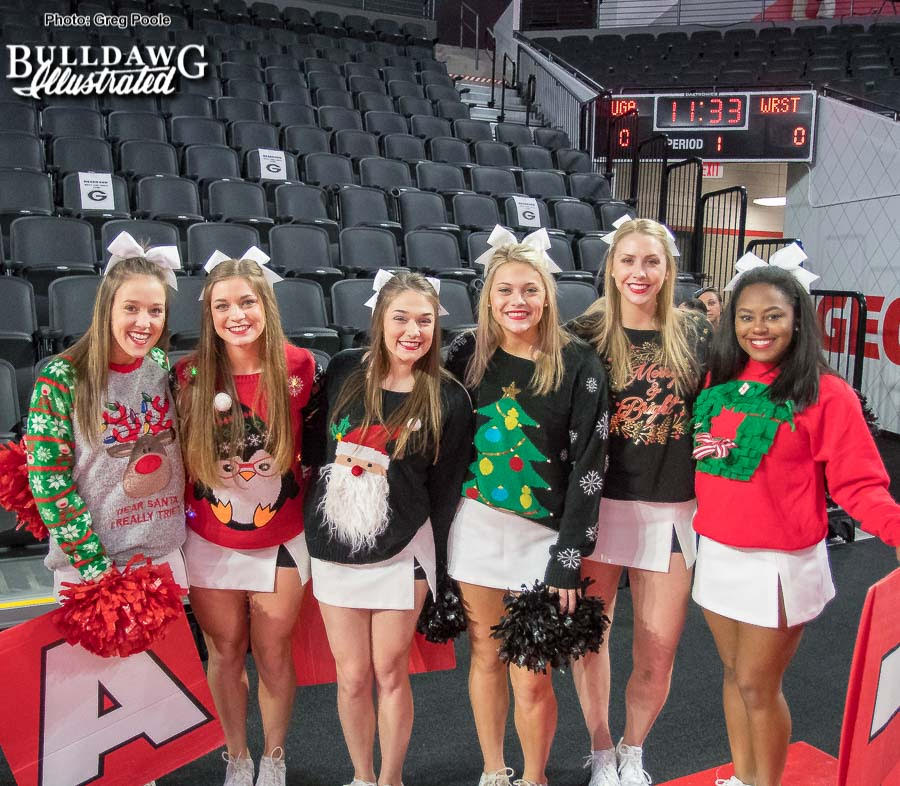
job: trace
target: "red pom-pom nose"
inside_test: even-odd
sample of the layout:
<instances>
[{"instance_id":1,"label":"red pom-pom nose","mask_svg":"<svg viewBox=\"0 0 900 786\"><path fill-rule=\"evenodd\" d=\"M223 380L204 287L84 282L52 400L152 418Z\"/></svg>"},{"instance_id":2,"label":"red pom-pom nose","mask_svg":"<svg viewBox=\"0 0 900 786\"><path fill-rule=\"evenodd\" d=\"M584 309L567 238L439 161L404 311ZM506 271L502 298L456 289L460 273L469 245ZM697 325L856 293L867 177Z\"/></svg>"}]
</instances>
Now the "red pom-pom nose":
<instances>
[{"instance_id":1,"label":"red pom-pom nose","mask_svg":"<svg viewBox=\"0 0 900 786\"><path fill-rule=\"evenodd\" d=\"M351 469L351 473L354 477L358 477L362 475L364 471L360 465L354 465Z\"/></svg>"},{"instance_id":2,"label":"red pom-pom nose","mask_svg":"<svg viewBox=\"0 0 900 786\"><path fill-rule=\"evenodd\" d=\"M151 474L157 470L158 470L162 463L162 457L156 454L148 454L139 459L134 466L135 472L139 474Z\"/></svg>"}]
</instances>

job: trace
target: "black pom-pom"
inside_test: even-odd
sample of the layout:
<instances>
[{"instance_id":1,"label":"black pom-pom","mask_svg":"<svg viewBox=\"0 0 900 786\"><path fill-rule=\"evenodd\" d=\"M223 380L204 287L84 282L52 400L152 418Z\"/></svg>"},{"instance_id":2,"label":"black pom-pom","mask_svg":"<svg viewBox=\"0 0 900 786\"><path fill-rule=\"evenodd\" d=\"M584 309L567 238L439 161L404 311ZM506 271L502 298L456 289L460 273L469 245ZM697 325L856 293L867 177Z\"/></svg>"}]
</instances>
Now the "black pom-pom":
<instances>
[{"instance_id":1,"label":"black pom-pom","mask_svg":"<svg viewBox=\"0 0 900 786\"><path fill-rule=\"evenodd\" d=\"M457 583L444 573L437 580L437 594L435 598L430 592L417 622L417 631L425 636L426 640L433 643L443 644L456 638L467 629L467 622Z\"/></svg>"},{"instance_id":2,"label":"black pom-pom","mask_svg":"<svg viewBox=\"0 0 900 786\"><path fill-rule=\"evenodd\" d=\"M504 597L507 612L493 628L491 636L502 641L498 651L501 661L537 672L546 672L547 667L565 668L589 651L598 652L611 620L604 614L605 603L601 598L587 596L585 592L591 581L587 578L581 585L582 595L573 614L567 615L559 613L558 596L538 581L531 589L524 587L521 593Z\"/></svg>"}]
</instances>

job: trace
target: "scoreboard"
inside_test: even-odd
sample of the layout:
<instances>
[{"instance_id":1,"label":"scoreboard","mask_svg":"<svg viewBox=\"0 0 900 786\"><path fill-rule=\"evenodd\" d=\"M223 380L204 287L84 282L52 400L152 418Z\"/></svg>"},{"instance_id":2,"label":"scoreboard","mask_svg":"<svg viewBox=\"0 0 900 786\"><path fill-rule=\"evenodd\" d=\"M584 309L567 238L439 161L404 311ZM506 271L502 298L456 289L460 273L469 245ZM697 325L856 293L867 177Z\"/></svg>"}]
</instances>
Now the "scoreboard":
<instances>
[{"instance_id":1,"label":"scoreboard","mask_svg":"<svg viewBox=\"0 0 900 786\"><path fill-rule=\"evenodd\" d=\"M635 142L657 133L665 133L671 141L672 158L697 156L705 160L722 161L812 162L814 153L816 91L796 91L688 92L615 95L606 103L611 120L633 112L637 112L637 128L622 123L613 139L613 150L631 151Z\"/></svg>"}]
</instances>

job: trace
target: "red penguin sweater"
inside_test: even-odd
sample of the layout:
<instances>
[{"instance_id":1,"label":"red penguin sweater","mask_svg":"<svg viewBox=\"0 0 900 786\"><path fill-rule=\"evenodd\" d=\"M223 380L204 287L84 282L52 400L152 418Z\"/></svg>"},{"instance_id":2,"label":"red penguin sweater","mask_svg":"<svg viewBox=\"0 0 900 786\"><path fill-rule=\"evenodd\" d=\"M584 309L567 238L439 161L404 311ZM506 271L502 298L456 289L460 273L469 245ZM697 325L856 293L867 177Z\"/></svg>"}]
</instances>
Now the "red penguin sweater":
<instances>
[{"instance_id":1,"label":"red penguin sweater","mask_svg":"<svg viewBox=\"0 0 900 786\"><path fill-rule=\"evenodd\" d=\"M244 445L228 445L220 434L216 434L221 482L212 489L188 479L185 489L186 524L204 538L221 546L238 549L264 548L284 543L303 531L303 493L307 480L301 467L303 452L304 411L322 374L310 352L304 349L285 345L294 454L294 460L287 472L280 474L275 470L265 444L268 434L267 413L264 401L255 412L252 408L260 378L259 374L235 375L234 382L243 413L245 426ZM176 380L179 385L190 384L191 374L190 357L176 365Z\"/></svg>"},{"instance_id":2,"label":"red penguin sweater","mask_svg":"<svg viewBox=\"0 0 900 786\"><path fill-rule=\"evenodd\" d=\"M863 416L861 406L851 387L836 374L821 375L817 402L796 413L791 402L776 407L765 393L778 372L776 367L750 360L737 379L703 391L694 406L695 440L713 446L720 438L734 442L726 456L711 454L698 460L695 479L698 508L693 525L699 534L734 547L799 550L821 541L827 534L825 483L831 496L867 530L893 546L900 545L900 508L889 495L889 480Z\"/></svg>"}]
</instances>

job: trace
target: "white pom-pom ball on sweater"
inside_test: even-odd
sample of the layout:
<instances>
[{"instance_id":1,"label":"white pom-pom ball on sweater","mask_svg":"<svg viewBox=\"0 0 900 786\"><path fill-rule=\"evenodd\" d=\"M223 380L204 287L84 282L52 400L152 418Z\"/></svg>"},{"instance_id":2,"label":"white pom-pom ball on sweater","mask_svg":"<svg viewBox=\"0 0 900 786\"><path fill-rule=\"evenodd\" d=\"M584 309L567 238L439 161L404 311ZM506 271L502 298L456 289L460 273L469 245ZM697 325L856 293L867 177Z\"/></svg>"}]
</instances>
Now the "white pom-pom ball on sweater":
<instances>
[{"instance_id":1,"label":"white pom-pom ball on sweater","mask_svg":"<svg viewBox=\"0 0 900 786\"><path fill-rule=\"evenodd\" d=\"M231 410L232 406L232 398L227 392L218 392L214 398L214 406L217 411L224 412Z\"/></svg>"}]
</instances>

